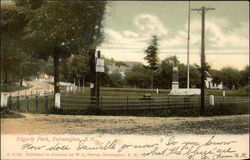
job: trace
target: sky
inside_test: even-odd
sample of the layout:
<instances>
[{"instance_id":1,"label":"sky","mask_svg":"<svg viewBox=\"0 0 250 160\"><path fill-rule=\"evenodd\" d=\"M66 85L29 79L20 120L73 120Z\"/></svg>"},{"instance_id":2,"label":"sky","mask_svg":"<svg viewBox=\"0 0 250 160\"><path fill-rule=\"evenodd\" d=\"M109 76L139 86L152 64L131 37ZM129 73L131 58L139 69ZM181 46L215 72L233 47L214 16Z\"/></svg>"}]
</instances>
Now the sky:
<instances>
[{"instance_id":1,"label":"sky","mask_svg":"<svg viewBox=\"0 0 250 160\"><path fill-rule=\"evenodd\" d=\"M145 51L153 35L157 35L159 39L159 56L161 60L170 56L177 56L180 61L185 64L187 63L187 43L188 9L188 1L111 1L108 5L104 22L104 27L105 41L99 48L104 56L117 60L126 61L137 61L146 64L145 58ZM219 69L230 66L238 69L242 69L249 64L249 5L247 1L191 1L191 8L211 7L216 9L207 12L205 22L205 47L206 61L215 69ZM196 11L191 11L190 32L190 64L200 64L201 42L201 14Z\"/></svg>"}]
</instances>

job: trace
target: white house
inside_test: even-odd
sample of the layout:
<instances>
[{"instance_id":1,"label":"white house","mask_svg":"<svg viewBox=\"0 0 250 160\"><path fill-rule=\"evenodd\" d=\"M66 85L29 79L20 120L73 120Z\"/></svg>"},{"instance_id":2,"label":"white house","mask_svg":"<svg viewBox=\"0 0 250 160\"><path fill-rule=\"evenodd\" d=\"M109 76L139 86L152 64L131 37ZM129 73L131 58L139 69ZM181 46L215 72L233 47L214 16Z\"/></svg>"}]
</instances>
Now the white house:
<instances>
[{"instance_id":1,"label":"white house","mask_svg":"<svg viewBox=\"0 0 250 160\"><path fill-rule=\"evenodd\" d=\"M213 80L212 75L211 74L215 71L210 71L210 73L206 71L206 78L205 82L206 88L211 89L223 89L223 83L222 82L219 84L214 83Z\"/></svg>"}]
</instances>

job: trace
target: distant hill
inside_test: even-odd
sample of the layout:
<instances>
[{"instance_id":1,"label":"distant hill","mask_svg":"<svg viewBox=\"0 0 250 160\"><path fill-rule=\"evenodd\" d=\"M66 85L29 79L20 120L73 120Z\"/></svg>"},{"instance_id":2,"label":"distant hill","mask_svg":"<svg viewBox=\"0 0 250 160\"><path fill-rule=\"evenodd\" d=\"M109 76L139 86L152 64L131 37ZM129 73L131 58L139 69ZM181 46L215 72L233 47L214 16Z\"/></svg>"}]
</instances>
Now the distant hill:
<instances>
[{"instance_id":1,"label":"distant hill","mask_svg":"<svg viewBox=\"0 0 250 160\"><path fill-rule=\"evenodd\" d=\"M135 65L139 64L143 64L141 62L131 61L119 61L124 63L131 68L132 67Z\"/></svg>"}]
</instances>

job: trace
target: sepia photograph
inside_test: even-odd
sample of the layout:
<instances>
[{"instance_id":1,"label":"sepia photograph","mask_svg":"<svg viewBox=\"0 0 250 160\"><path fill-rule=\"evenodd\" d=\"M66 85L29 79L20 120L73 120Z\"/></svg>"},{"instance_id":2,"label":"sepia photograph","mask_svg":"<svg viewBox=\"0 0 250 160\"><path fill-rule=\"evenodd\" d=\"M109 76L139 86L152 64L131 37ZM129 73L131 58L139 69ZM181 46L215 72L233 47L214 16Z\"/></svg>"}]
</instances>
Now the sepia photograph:
<instances>
[{"instance_id":1,"label":"sepia photograph","mask_svg":"<svg viewBox=\"0 0 250 160\"><path fill-rule=\"evenodd\" d=\"M49 159L64 160L72 159L97 160L148 160L223 159L228 160L249 159L249 113L250 109L249 30L249 1L154 1L64 0L1 0L1 27L0 82L1 140L1 160L36 159L45 160Z\"/></svg>"}]
</instances>

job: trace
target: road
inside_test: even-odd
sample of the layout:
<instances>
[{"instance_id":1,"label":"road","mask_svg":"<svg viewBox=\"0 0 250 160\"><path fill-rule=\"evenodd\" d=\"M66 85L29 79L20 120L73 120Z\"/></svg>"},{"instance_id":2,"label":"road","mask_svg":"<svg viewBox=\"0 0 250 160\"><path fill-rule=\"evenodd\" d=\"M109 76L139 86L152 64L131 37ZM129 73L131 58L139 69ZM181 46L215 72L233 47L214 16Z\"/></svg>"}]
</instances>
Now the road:
<instances>
[{"instance_id":1,"label":"road","mask_svg":"<svg viewBox=\"0 0 250 160\"><path fill-rule=\"evenodd\" d=\"M30 95L32 94L30 93L35 94L42 90L53 90L53 85L45 82L37 81L25 81L26 84L27 82L27 84L32 86L32 87L25 90L18 91L12 92L11 93L12 96L17 96L19 94L21 96Z\"/></svg>"},{"instance_id":2,"label":"road","mask_svg":"<svg viewBox=\"0 0 250 160\"><path fill-rule=\"evenodd\" d=\"M208 134L249 134L249 115L216 116L210 117L144 117L122 116L107 116L67 115L54 115L22 113L26 118L15 118L1 119L2 134L96 134L130 134L153 135L187 134L201 134L199 135Z\"/></svg>"}]
</instances>

